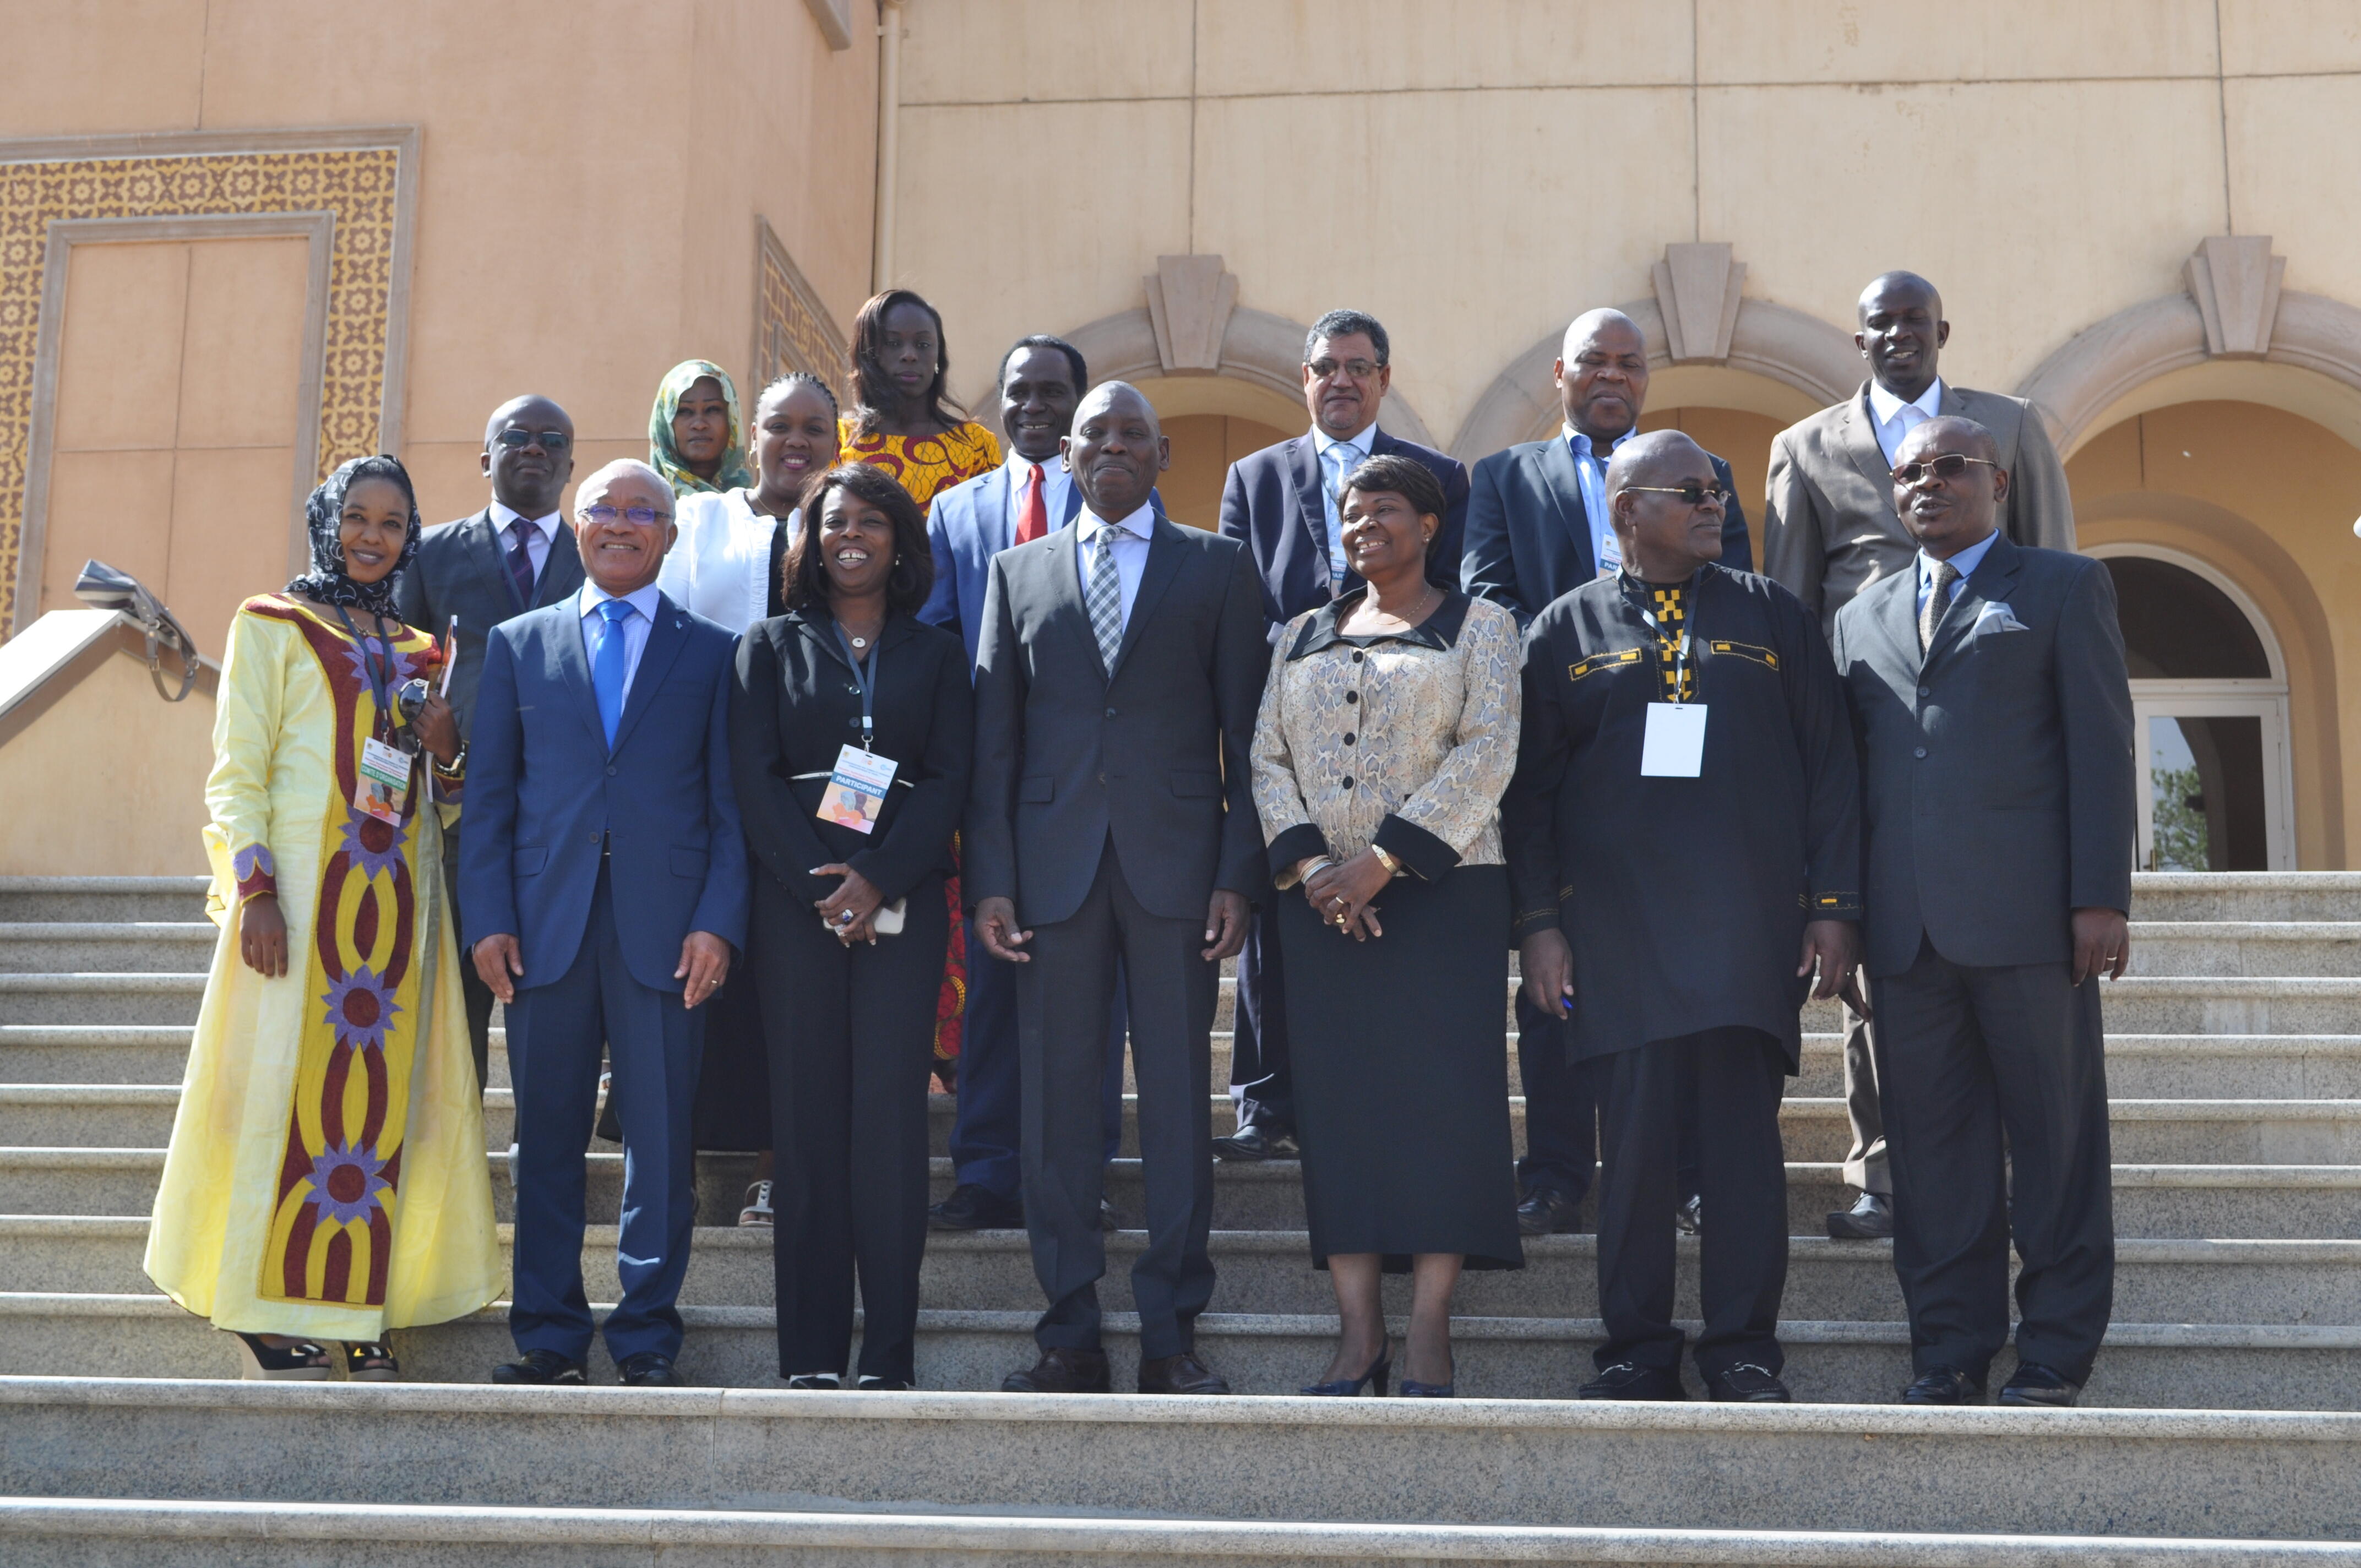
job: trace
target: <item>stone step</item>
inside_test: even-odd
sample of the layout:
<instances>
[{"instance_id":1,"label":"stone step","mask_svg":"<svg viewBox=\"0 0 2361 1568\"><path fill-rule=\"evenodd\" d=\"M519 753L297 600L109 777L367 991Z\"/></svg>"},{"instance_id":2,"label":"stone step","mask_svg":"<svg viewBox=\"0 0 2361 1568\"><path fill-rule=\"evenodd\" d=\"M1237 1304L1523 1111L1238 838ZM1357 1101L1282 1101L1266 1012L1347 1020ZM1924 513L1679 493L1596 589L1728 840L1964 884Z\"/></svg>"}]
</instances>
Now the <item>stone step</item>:
<instances>
[{"instance_id":1,"label":"stone step","mask_svg":"<svg viewBox=\"0 0 2361 1568\"><path fill-rule=\"evenodd\" d=\"M209 968L221 931L207 919L190 922L106 921L0 924L0 972L29 973L90 971L138 972L202 970Z\"/></svg>"},{"instance_id":2,"label":"stone step","mask_svg":"<svg viewBox=\"0 0 2361 1568\"><path fill-rule=\"evenodd\" d=\"M1552 1564L1681 1563L1736 1568L2019 1568L2033 1563L2128 1568L2325 1568L2361 1565L2361 1546L2275 1541L1898 1532L1271 1522L959 1515L835 1508L822 1511L491 1508L459 1505L318 1505L290 1510L272 1503L38 1498L0 1500L0 1537L12 1561L29 1564L148 1560L148 1542L168 1539L180 1568L311 1568L348 1542L366 1541L368 1563L424 1567L494 1558L514 1564L627 1562L734 1568L744 1563L950 1563L993 1568L1044 1563L1151 1565L1155 1568L1279 1568L1279 1564L1501 1563Z\"/></svg>"},{"instance_id":3,"label":"stone step","mask_svg":"<svg viewBox=\"0 0 2361 1568\"><path fill-rule=\"evenodd\" d=\"M2361 919L2361 872L2134 873L2131 917L2138 921L2345 921Z\"/></svg>"},{"instance_id":4,"label":"stone step","mask_svg":"<svg viewBox=\"0 0 2361 1568\"><path fill-rule=\"evenodd\" d=\"M0 876L0 922L188 921L202 919L209 878L201 876L126 877Z\"/></svg>"},{"instance_id":5,"label":"stone step","mask_svg":"<svg viewBox=\"0 0 2361 1568\"><path fill-rule=\"evenodd\" d=\"M2344 1539L2361 1515L2361 1416L2280 1411L1910 1409L1894 1407L1220 1398L583 1389L28 1378L0 1381L11 1441L0 1448L0 1495L438 1504L490 1497L511 1506L748 1508L862 1505L951 1511L1243 1520L1440 1522L1660 1529L1814 1530L1837 1518L1861 1530L2096 1533L2121 1535ZM1230 1359L1210 1323L1200 1333L1215 1365ZM355 1455L342 1462L293 1463L293 1456ZM979 1463L989 1454L1025 1455L1023 1464ZM209 1332L183 1318L186 1344Z\"/></svg>"}]
</instances>

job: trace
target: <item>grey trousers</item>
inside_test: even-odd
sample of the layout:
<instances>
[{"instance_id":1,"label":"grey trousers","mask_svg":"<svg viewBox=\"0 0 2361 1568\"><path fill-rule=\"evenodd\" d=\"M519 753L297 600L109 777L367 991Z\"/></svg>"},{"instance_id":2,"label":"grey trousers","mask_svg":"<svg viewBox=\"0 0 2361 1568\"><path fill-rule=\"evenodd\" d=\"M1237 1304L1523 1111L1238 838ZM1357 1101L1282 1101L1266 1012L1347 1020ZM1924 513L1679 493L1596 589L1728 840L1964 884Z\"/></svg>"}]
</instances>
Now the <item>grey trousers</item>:
<instances>
[{"instance_id":1,"label":"grey trousers","mask_svg":"<svg viewBox=\"0 0 2361 1568\"><path fill-rule=\"evenodd\" d=\"M1893 1187L1888 1167L1886 1135L1880 1102L1872 1025L1846 1005L1842 1038L1843 1088L1852 1141L1843 1166L1844 1180L1857 1189L1891 1197Z\"/></svg>"}]
</instances>

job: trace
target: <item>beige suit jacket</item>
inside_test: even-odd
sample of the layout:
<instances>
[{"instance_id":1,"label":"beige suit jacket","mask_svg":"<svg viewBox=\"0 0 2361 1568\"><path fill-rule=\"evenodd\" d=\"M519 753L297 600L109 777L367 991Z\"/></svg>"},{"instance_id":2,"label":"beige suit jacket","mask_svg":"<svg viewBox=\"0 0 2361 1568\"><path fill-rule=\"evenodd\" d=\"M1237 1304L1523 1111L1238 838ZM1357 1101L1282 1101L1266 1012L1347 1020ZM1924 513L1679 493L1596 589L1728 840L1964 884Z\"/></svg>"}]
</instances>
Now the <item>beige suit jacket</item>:
<instances>
[{"instance_id":1,"label":"beige suit jacket","mask_svg":"<svg viewBox=\"0 0 2361 1568\"><path fill-rule=\"evenodd\" d=\"M1890 468L1879 445L1866 381L1850 400L1822 410L1779 433L1771 451L1763 527L1763 573L1798 596L1829 630L1838 610L1870 584L1908 568L1918 548L1894 509ZM1971 419L1992 432L2012 486L1997 519L2001 532L2017 544L2070 552L2076 549L2070 495L2063 468L2039 416L2025 400L1945 385L1939 413Z\"/></svg>"}]
</instances>

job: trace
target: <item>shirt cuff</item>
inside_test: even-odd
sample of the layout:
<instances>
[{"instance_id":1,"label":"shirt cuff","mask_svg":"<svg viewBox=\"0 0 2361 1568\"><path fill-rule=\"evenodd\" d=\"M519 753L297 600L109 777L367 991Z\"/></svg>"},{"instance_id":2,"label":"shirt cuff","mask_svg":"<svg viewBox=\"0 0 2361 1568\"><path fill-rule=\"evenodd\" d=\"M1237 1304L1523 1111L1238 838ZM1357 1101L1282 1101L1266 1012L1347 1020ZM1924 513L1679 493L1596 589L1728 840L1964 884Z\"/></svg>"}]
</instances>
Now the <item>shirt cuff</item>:
<instances>
[{"instance_id":1,"label":"shirt cuff","mask_svg":"<svg viewBox=\"0 0 2361 1568\"><path fill-rule=\"evenodd\" d=\"M1518 911L1512 922L1510 936L1510 946L1521 946L1525 939L1541 931L1563 929L1558 907L1553 904Z\"/></svg>"},{"instance_id":2,"label":"shirt cuff","mask_svg":"<svg viewBox=\"0 0 2361 1568\"><path fill-rule=\"evenodd\" d=\"M1381 819L1373 841L1400 861L1408 870L1428 883L1437 882L1461 861L1460 853L1435 835L1389 812Z\"/></svg>"},{"instance_id":3,"label":"shirt cuff","mask_svg":"<svg viewBox=\"0 0 2361 1568\"><path fill-rule=\"evenodd\" d=\"M1328 854L1328 847L1321 830L1312 823L1303 822L1288 828L1268 843L1268 855L1274 886L1281 891L1295 885L1294 866L1304 858Z\"/></svg>"},{"instance_id":4,"label":"shirt cuff","mask_svg":"<svg viewBox=\"0 0 2361 1568\"><path fill-rule=\"evenodd\" d=\"M257 844L239 850L233 859L232 870L236 881L235 891L237 904L259 894L276 895L275 863L267 846Z\"/></svg>"},{"instance_id":5,"label":"shirt cuff","mask_svg":"<svg viewBox=\"0 0 2361 1568\"><path fill-rule=\"evenodd\" d=\"M1857 891L1819 891L1802 899L1808 920L1834 919L1859 922L1864 917L1864 905L1861 895Z\"/></svg>"}]
</instances>

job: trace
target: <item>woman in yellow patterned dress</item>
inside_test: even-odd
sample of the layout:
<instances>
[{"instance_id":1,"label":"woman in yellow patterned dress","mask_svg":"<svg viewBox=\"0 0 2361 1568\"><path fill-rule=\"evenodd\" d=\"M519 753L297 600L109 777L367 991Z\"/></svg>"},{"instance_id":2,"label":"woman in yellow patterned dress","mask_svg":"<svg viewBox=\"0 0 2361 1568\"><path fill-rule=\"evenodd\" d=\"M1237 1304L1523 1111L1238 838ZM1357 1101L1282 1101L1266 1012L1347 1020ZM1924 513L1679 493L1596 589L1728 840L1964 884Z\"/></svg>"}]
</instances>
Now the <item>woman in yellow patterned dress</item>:
<instances>
[{"instance_id":1,"label":"woman in yellow patterned dress","mask_svg":"<svg viewBox=\"0 0 2361 1568\"><path fill-rule=\"evenodd\" d=\"M892 475L925 511L940 491L1000 466L1003 453L994 434L949 401L946 390L948 357L939 313L924 299L909 290L889 289L869 300L856 315L852 345L854 407L840 419L841 461L876 466ZM952 1080L949 1064L960 1052L967 970L960 883L956 875L945 883L951 920L950 947L938 1009L936 1055L945 1083Z\"/></svg>"},{"instance_id":2,"label":"woman in yellow patterned dress","mask_svg":"<svg viewBox=\"0 0 2361 1568\"><path fill-rule=\"evenodd\" d=\"M307 507L313 569L280 593L249 599L236 614L220 685L204 838L214 880L208 905L222 927L198 1023L145 1256L146 1272L172 1299L238 1337L249 1376L322 1380L332 1369L324 1342L341 1342L348 1377L389 1381L399 1373L385 1331L446 1321L488 1305L502 1289L485 1140L438 840L465 770L455 722L438 696L403 727L396 694L440 663L434 640L401 625L390 600L395 574L415 554L421 531L410 478L393 458L348 461L313 493Z\"/></svg>"}]
</instances>

